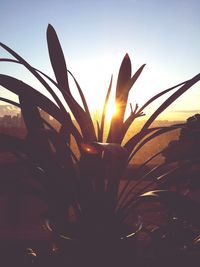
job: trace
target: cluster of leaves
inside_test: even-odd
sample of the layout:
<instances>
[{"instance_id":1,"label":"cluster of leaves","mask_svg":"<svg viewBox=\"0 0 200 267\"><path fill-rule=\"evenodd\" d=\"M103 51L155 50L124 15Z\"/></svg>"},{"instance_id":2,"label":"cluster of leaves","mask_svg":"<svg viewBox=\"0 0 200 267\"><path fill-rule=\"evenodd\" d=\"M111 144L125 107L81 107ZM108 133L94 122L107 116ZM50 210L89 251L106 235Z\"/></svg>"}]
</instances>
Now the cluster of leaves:
<instances>
[{"instance_id":1,"label":"cluster of leaves","mask_svg":"<svg viewBox=\"0 0 200 267\"><path fill-rule=\"evenodd\" d=\"M174 177L173 178L174 185L176 182L184 188L185 186L185 193L189 194L190 193L192 194L193 190L198 190L200 185L199 180L199 163L200 155L199 151L200 139L200 114L196 114L193 116L188 118L185 125L181 130L178 140L171 141L167 147L163 150L162 155L164 156L166 164L171 165L175 163L178 167Z\"/></svg>"},{"instance_id":2,"label":"cluster of leaves","mask_svg":"<svg viewBox=\"0 0 200 267\"><path fill-rule=\"evenodd\" d=\"M200 134L200 114L196 114L193 116L188 118L185 127L181 129L179 140L173 141L169 143L169 145L163 152L166 162L168 162L178 160L190 160L195 158L199 158L199 154Z\"/></svg>"},{"instance_id":3,"label":"cluster of leaves","mask_svg":"<svg viewBox=\"0 0 200 267\"><path fill-rule=\"evenodd\" d=\"M120 180L124 177L124 172L130 161L146 143L160 135L184 126L182 125L175 125L168 127L150 127L155 119L170 105L200 79L200 74L188 80L161 92L152 97L140 109L137 104L133 110L131 105L131 114L125 119L125 113L128 101L129 92L141 74L145 65L141 66L133 76L131 72L131 62L127 53L120 66L115 93L115 102L118 109L118 114L112 117L106 141L104 137L106 112L112 86L112 77L109 85L100 120L97 124L97 131L91 116L88 105L81 88L75 77L67 68L62 49L56 33L53 27L49 25L47 31L47 40L50 60L55 76L55 80L39 70L33 67L24 59L5 44L0 43L1 47L7 51L13 58L0 58L0 62L9 62L23 65L44 87L52 97L52 101L32 86L11 76L0 74L0 85L19 96L19 104L1 96L0 100L20 107L27 131L26 139L19 139L4 134L0 135L1 149L10 151L22 159L35 170L34 175L40 178L44 191L44 196L49 206L50 228L66 237L70 232L71 236L80 237L97 236L116 236L121 237L130 235L130 229L124 228L124 223L131 211L133 203L153 184L155 180L141 189L141 185L145 179L150 178L154 170L144 175L138 175L136 183L132 184L128 180L119 195ZM174 92L151 114L139 132L135 134L122 146L122 142L129 128L137 118L144 115L143 111L153 102L170 91ZM73 79L81 98L81 105L75 100L70 89L68 78L69 76ZM57 130L41 116L41 109L59 122L60 126ZM72 136L74 139L80 153L80 158L75 155L72 146ZM62 102L53 88L57 87L63 98ZM163 152L159 152L143 164L142 168L155 157ZM156 181L166 178L169 173L166 173ZM66 104L71 112L65 109ZM71 118L72 113L76 123ZM139 190L133 192L139 185ZM71 223L74 219L75 223Z\"/></svg>"}]
</instances>

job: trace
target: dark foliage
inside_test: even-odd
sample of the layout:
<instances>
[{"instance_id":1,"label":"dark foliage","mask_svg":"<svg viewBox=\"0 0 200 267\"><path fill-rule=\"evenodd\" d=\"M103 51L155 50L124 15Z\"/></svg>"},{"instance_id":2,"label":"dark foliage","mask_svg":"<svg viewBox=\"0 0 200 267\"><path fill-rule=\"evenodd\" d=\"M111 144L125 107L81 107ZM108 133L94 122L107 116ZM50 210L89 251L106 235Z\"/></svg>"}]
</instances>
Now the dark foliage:
<instances>
[{"instance_id":1,"label":"dark foliage","mask_svg":"<svg viewBox=\"0 0 200 267\"><path fill-rule=\"evenodd\" d=\"M177 263L182 252L179 248L187 242L192 245L199 229L199 221L195 213L191 212L191 206L197 211L198 207L184 196L177 196L177 193L161 190L148 192L149 190L164 189L168 183L177 185L176 179L172 179L184 165L183 159L171 158L169 163L173 161L180 163L172 168L166 168L166 164L156 166L145 174L140 172L149 162L159 154L164 153L167 158L173 146L152 156L138 168L136 175L125 182L122 189L122 180L127 167L130 161L145 144L163 134L177 129L182 128L180 140L187 139L192 128L192 135L196 137L196 126L199 122L198 116L184 124L174 125L167 127L150 127L156 118L172 104L180 96L200 80L200 73L188 80L161 92L154 96L140 108L136 104L135 109L131 108L131 114L125 119L125 113L128 102L129 93L144 69L144 64L132 76L131 69L131 61L127 53L120 66L115 94L115 103L118 109L118 114L112 117L107 137L105 137L105 120L108 102L112 86L112 77L110 82L101 116L101 120L97 122L97 131L91 117L88 105L78 81L68 69L58 37L53 27L49 25L47 29L47 39L49 55L56 80L54 80L41 71L31 66L28 62L6 45L0 44L14 59L1 58L0 61L21 64L35 77L52 96L52 101L33 87L13 77L0 74L0 85L19 96L19 103L15 103L9 99L1 98L2 101L18 106L21 110L27 134L24 138L12 137L1 133L0 139L1 151L11 152L34 171L34 178L39 180L41 185L43 198L48 208L45 216L47 229L51 232L51 241L57 249L50 251L45 264L77 266L81 264L85 266L132 266L135 262L135 266L146 266L148 259L152 266L168 259ZM144 124L141 130L122 145L125 135L132 124L139 117L143 116L145 108L157 99L170 91L174 91L152 114ZM82 104L78 103L73 96L68 82L69 74L74 81L81 98ZM38 266L42 266L42 257L37 261L37 253L29 249L26 253L28 262L38 262ZM41 114L41 110L55 119L60 125L59 129L49 124ZM75 140L79 155L75 154L71 139ZM54 90L55 85L63 96L62 102ZM187 231L189 237L186 241L180 238L181 234L185 235ZM189 152L189 167L194 158ZM181 246L176 246L176 238ZM155 254L158 250L162 257ZM181 230L176 233L177 226ZM76 121L71 119L72 114ZM153 210L152 215L147 214ZM65 108L68 105L69 111Z\"/></svg>"}]
</instances>

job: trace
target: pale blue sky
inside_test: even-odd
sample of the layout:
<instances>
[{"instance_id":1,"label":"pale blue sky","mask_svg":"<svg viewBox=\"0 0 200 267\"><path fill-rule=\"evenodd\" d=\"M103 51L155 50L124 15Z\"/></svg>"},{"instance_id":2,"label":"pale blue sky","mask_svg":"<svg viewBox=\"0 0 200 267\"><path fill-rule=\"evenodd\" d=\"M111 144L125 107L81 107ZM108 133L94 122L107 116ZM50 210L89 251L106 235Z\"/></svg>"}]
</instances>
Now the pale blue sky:
<instances>
[{"instance_id":1,"label":"pale blue sky","mask_svg":"<svg viewBox=\"0 0 200 267\"><path fill-rule=\"evenodd\" d=\"M1 0L0 6L1 10L0 23L0 40L18 52L34 66L52 75L50 64L48 60L46 41L46 30L48 23L52 24L56 30L60 39L65 54L68 67L75 75L81 84L90 104L93 109L101 104L105 95L105 90L108 85L110 76L113 72L115 79L121 61L125 53L128 52L133 62L133 70L137 69L142 63L147 63L145 70L132 93L130 99L134 104L137 99L140 104L154 93L194 76L200 72L200 1L196 0L185 1L179 0L174 1L154 0L131 0L71 1L13 0ZM169 109L168 115L172 116L172 110L200 110L200 85L197 85ZM24 72L22 68L14 67L9 64L0 63L0 73L9 73L34 85L38 86L28 74ZM184 117L184 112L175 112L176 117ZM0 58L6 55L0 48Z\"/></svg>"}]
</instances>

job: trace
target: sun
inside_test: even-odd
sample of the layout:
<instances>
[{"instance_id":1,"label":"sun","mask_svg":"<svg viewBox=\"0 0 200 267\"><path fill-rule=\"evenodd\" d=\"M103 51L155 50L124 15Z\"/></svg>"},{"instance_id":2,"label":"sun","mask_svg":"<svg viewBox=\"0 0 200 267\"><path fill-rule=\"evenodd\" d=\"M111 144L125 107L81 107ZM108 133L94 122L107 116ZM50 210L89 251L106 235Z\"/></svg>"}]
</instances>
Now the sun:
<instances>
[{"instance_id":1,"label":"sun","mask_svg":"<svg viewBox=\"0 0 200 267\"><path fill-rule=\"evenodd\" d=\"M109 103L106 110L106 116L107 120L109 120L114 116L112 115L117 115L117 108L115 104L116 103Z\"/></svg>"},{"instance_id":2,"label":"sun","mask_svg":"<svg viewBox=\"0 0 200 267\"><path fill-rule=\"evenodd\" d=\"M115 104L114 102L109 101L107 105L105 115L105 119L106 123L110 123L111 120L114 115L116 116L118 113L118 109ZM103 109L99 108L95 108L91 109L92 111L92 116L95 121L100 121L101 119Z\"/></svg>"}]
</instances>

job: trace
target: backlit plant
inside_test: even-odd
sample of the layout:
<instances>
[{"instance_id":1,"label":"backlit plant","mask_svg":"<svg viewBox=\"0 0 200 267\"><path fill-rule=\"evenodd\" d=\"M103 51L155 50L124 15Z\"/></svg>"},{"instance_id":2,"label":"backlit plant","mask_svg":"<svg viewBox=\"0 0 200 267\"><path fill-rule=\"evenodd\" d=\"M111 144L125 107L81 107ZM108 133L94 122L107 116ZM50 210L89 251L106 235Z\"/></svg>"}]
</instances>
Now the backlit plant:
<instances>
[{"instance_id":1,"label":"backlit plant","mask_svg":"<svg viewBox=\"0 0 200 267\"><path fill-rule=\"evenodd\" d=\"M127 53L120 66L115 93L115 103L118 110L117 114L112 117L107 137L105 138L105 122L107 107L112 86L112 77L107 93L101 116L100 121L94 122L90 113L88 105L80 86L73 74L67 68L62 49L55 31L50 24L47 30L47 40L50 60L55 76L55 80L32 66L24 59L5 44L0 43L1 47L7 51L15 59L1 58L0 62L8 62L21 64L43 85L52 97L53 101L28 84L8 75L0 74L0 85L19 96L19 104L2 96L0 100L16 106L20 108L26 126L27 134L24 140L1 134L0 141L2 149L13 152L34 170L34 176L39 177L44 189L44 196L49 208L47 226L58 236L68 239L82 239L86 240L95 238L104 240L121 239L135 235L143 226L141 218L137 216L129 222L130 213L134 215L134 205L143 193L164 183L175 169L169 171L156 178L153 175L154 169L144 175L139 174L140 170L154 158L163 152L161 151L146 161L138 171L138 176L134 175L136 181L132 185L132 180L126 181L124 187L120 190L120 181L124 178L126 168L130 162L145 144L160 135L184 126L184 124L175 125L167 127L153 127L152 124L161 113L165 110L180 96L200 80L200 74L182 83L160 92L147 101L142 107L131 108L131 114L125 119L125 112L127 107L129 92L141 74L145 65L142 65L132 76L131 71L131 62ZM173 92L151 115L138 133L134 133L129 140L124 140L125 135L137 118L144 115L144 110L153 102L170 91ZM81 105L76 101L70 89L68 78L70 75L73 79L81 98ZM59 129L55 128L41 115L41 111L46 112L60 124ZM73 138L79 151L80 157L74 152L74 145L71 144ZM56 87L62 95L63 99L59 98L54 89ZM150 181L145 186L142 185L145 180ZM68 106L69 111L64 107ZM161 168L163 165L155 168Z\"/></svg>"}]
</instances>

